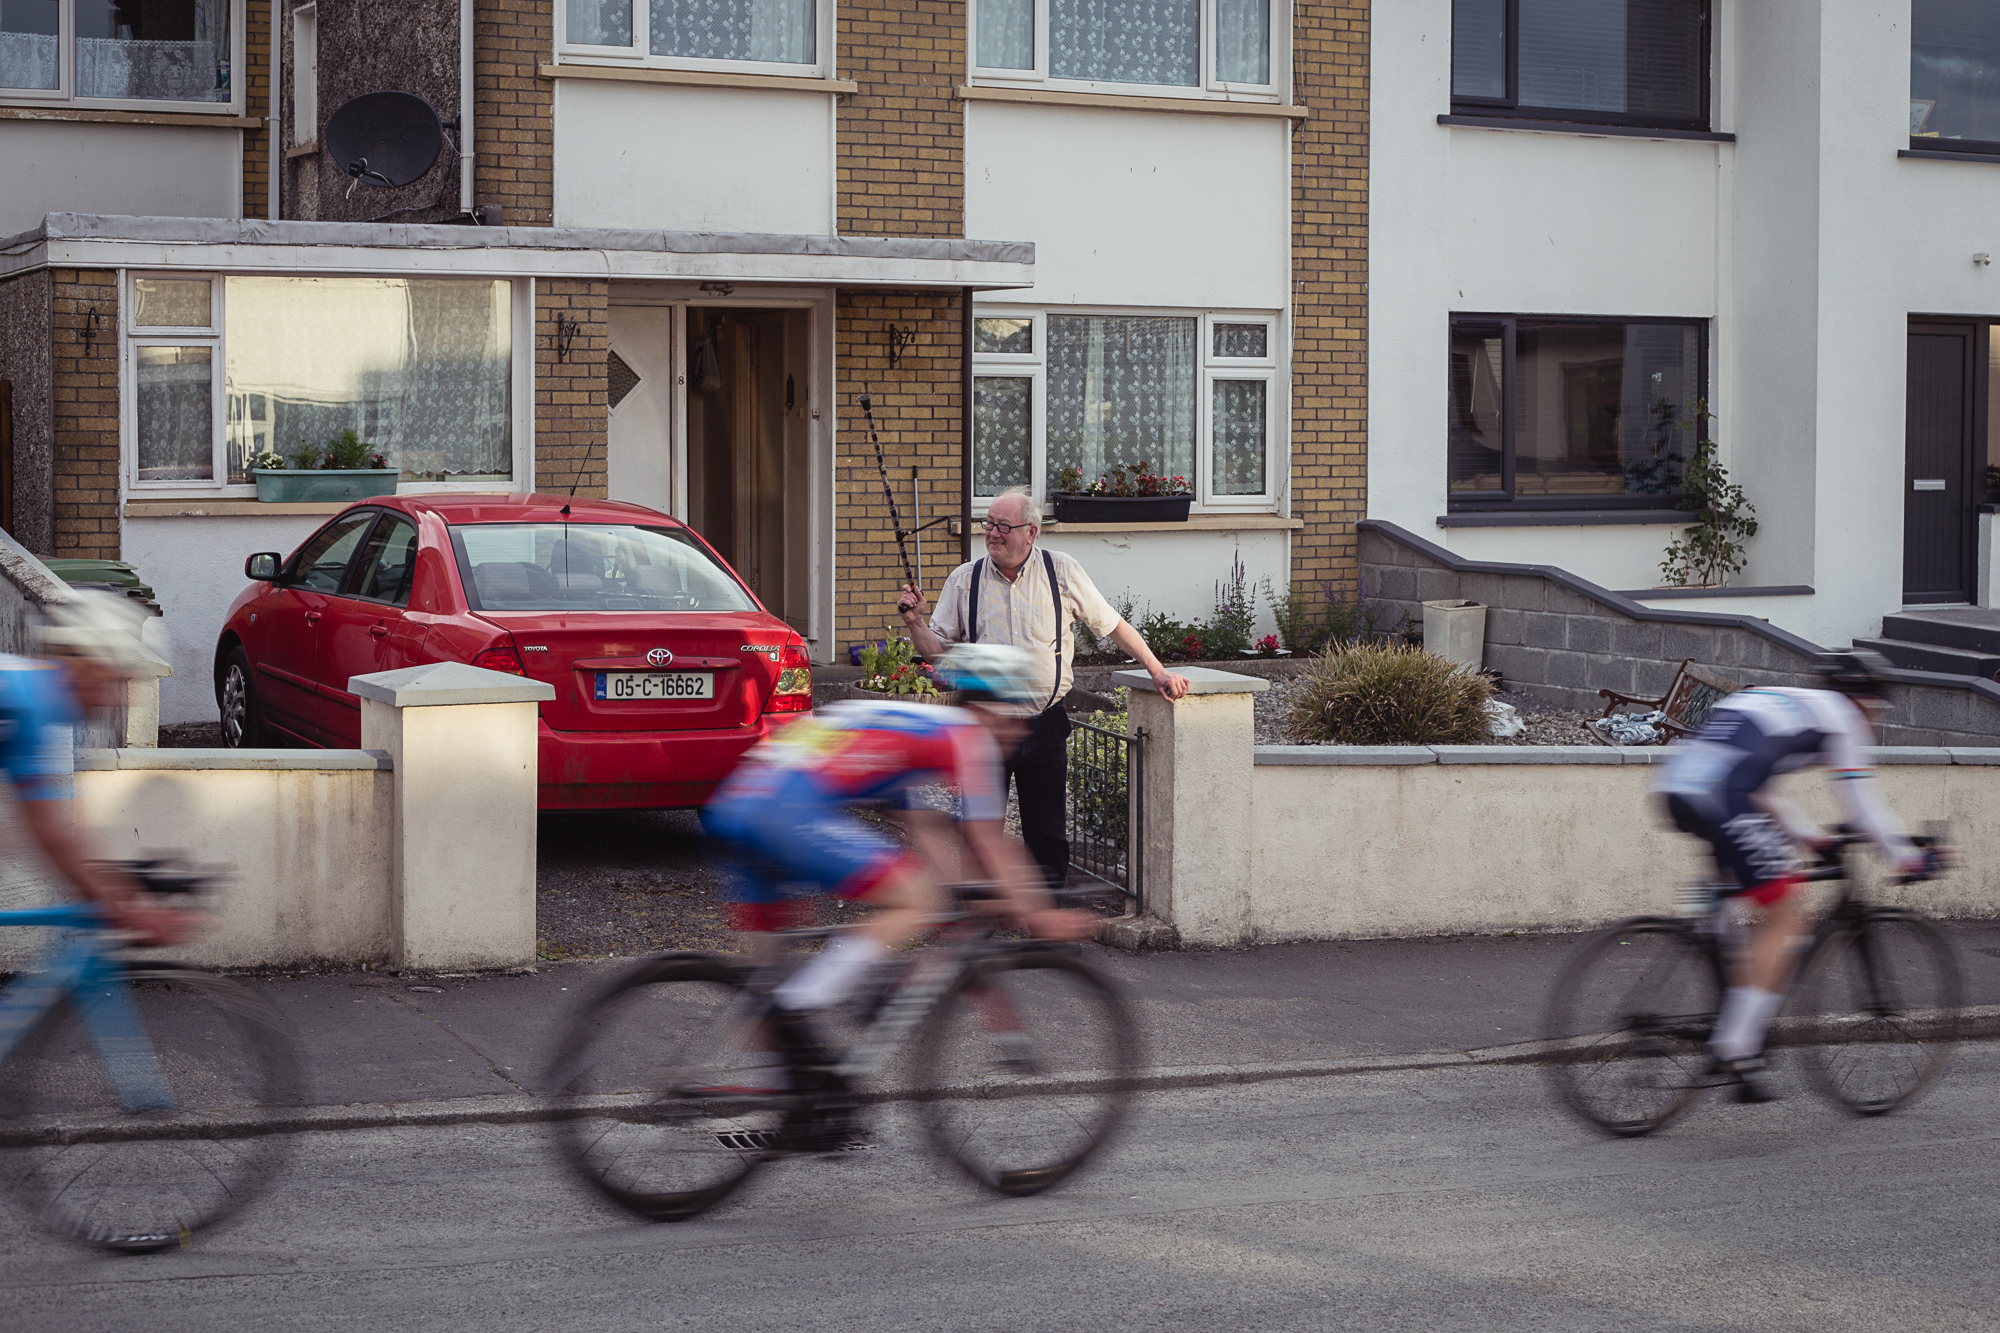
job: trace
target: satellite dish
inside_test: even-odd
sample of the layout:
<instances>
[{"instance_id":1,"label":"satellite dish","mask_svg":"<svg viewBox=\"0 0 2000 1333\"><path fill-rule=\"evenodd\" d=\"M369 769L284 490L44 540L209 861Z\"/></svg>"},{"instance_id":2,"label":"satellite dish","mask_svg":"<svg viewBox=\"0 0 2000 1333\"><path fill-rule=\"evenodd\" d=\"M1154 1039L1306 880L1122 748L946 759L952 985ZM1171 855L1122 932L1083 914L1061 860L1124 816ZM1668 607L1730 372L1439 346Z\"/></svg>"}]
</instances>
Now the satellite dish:
<instances>
[{"instance_id":1,"label":"satellite dish","mask_svg":"<svg viewBox=\"0 0 2000 1333\"><path fill-rule=\"evenodd\" d=\"M443 126L436 111L425 99L410 93L387 91L361 95L343 104L333 112L326 125L324 148L349 176L381 188L409 185L423 177L437 160L444 142Z\"/></svg>"}]
</instances>

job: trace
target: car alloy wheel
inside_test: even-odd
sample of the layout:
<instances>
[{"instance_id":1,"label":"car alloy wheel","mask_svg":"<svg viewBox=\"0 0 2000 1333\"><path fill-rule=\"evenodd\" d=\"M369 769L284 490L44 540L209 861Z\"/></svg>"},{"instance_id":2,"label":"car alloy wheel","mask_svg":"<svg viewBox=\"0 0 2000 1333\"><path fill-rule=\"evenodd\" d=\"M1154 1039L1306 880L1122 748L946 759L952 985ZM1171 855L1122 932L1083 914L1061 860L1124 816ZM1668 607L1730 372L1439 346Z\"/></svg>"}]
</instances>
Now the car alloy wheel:
<instances>
[{"instance_id":1,"label":"car alloy wheel","mask_svg":"<svg viewBox=\"0 0 2000 1333\"><path fill-rule=\"evenodd\" d=\"M231 661L226 668L221 695L221 726L225 745L237 749L251 744L248 734L251 724L250 684L241 661Z\"/></svg>"}]
</instances>

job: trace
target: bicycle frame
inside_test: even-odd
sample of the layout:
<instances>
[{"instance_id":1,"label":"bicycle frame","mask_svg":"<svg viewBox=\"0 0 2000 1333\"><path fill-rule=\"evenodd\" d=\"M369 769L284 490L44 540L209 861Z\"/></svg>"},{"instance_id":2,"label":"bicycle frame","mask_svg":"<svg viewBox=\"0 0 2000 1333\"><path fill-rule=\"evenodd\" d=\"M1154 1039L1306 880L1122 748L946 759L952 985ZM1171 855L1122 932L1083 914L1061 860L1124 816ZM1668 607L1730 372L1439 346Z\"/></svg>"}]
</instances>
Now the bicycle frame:
<instances>
[{"instance_id":1,"label":"bicycle frame","mask_svg":"<svg viewBox=\"0 0 2000 1333\"><path fill-rule=\"evenodd\" d=\"M75 1004L127 1111L135 1113L171 1109L177 1105L123 978L125 968L106 944L101 911L91 904L67 904L42 908L0 911L0 927L54 926L67 932L44 969L24 974L0 994L0 1062L8 1058L48 1011L66 997Z\"/></svg>"}]
</instances>

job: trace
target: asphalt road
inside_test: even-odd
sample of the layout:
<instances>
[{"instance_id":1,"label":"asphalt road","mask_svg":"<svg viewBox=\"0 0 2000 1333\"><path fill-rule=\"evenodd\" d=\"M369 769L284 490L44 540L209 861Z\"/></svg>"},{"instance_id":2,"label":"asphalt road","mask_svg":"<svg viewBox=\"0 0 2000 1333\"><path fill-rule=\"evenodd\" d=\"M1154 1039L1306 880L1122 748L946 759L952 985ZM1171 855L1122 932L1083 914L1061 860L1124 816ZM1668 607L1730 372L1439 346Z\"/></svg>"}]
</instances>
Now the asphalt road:
<instances>
[{"instance_id":1,"label":"asphalt road","mask_svg":"<svg viewBox=\"0 0 2000 1333\"><path fill-rule=\"evenodd\" d=\"M1093 1173L1047 1198L1006 1202L978 1195L922 1153L901 1109L878 1110L879 1146L867 1152L773 1165L739 1199L695 1223L656 1227L629 1221L567 1180L536 1125L467 1125L306 1134L273 1197L187 1251L136 1259L103 1258L0 1219L0 1327L27 1330L389 1330L1140 1329L1806 1330L1999 1329L2000 1157L1992 1108L2000 1091L2000 1042L1965 1046L1953 1070L1923 1101L1883 1120L1854 1120L1802 1090L1762 1108L1708 1100L1659 1136L1631 1143L1599 1139L1554 1110L1533 1067L1485 1066L1348 1075L1148 1095L1125 1142Z\"/></svg>"}]
</instances>

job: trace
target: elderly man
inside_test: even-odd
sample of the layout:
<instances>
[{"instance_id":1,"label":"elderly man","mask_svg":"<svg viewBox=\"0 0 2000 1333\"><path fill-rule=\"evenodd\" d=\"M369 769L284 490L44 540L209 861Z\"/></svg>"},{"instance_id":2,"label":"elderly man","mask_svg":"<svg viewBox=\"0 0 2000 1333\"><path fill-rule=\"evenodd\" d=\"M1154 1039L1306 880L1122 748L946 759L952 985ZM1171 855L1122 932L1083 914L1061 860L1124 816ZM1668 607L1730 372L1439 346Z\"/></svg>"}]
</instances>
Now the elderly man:
<instances>
[{"instance_id":1,"label":"elderly man","mask_svg":"<svg viewBox=\"0 0 2000 1333\"><path fill-rule=\"evenodd\" d=\"M955 643L982 642L1012 645L1032 652L1046 674L1037 703L1015 706L1032 719L1028 735L1006 762L1019 801L1023 840L1054 888L1066 882L1070 853L1066 829L1067 738L1071 729L1062 701L1072 687L1074 646L1073 623L1080 622L1099 637L1108 637L1145 667L1162 696L1175 700L1186 694L1190 683L1158 662L1139 634L1109 605L1076 560L1063 552L1036 549L1041 520L1040 507L1024 487L994 497L982 522L987 557L958 566L944 583L935 615L926 620L923 590L906 585L897 605L919 653L934 660Z\"/></svg>"}]
</instances>

